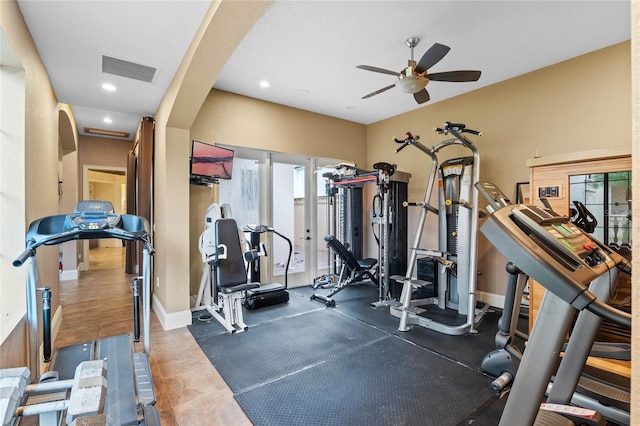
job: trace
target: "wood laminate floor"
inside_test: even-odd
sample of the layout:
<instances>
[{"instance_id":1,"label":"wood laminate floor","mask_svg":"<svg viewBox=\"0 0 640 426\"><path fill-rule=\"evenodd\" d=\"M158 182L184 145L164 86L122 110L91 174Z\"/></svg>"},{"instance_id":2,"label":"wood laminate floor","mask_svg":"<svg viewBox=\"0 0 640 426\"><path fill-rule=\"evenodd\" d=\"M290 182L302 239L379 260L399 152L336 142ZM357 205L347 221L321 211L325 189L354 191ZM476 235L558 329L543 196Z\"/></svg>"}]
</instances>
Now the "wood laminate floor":
<instances>
[{"instance_id":1,"label":"wood laminate floor","mask_svg":"<svg viewBox=\"0 0 640 426\"><path fill-rule=\"evenodd\" d=\"M167 331L163 329L152 311L150 333L150 362L158 402L156 404L163 426L180 425L252 425L233 397L232 392L200 349L189 331L185 328ZM133 332L131 276L124 274L124 248L100 248L90 250L90 269L81 273L79 280L64 281L60 282L60 303L62 307L62 324L54 343L54 347L62 347L102 337ZM138 351L142 351L142 343L138 343Z\"/></svg>"}]
</instances>

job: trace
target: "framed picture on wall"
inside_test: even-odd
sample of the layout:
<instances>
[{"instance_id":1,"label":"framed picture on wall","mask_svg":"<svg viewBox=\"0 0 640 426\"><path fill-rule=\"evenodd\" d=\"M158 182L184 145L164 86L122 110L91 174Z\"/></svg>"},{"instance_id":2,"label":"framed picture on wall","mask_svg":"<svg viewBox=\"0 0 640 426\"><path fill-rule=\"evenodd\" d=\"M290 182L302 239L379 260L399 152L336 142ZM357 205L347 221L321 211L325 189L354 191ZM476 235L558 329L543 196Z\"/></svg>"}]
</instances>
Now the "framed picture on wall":
<instances>
[{"instance_id":1,"label":"framed picture on wall","mask_svg":"<svg viewBox=\"0 0 640 426\"><path fill-rule=\"evenodd\" d=\"M530 187L529 182L517 182L516 185L516 204L530 204L531 200L530 193Z\"/></svg>"}]
</instances>

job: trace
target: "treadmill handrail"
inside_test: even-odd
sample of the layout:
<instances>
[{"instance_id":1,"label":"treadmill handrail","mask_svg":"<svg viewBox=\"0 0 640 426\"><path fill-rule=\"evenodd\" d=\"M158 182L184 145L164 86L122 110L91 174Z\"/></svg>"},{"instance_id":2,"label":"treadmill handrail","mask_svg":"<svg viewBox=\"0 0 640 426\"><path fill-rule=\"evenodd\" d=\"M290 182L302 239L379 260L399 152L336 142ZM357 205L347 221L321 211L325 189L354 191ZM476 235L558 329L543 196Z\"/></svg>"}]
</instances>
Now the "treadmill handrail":
<instances>
[{"instance_id":1,"label":"treadmill handrail","mask_svg":"<svg viewBox=\"0 0 640 426\"><path fill-rule=\"evenodd\" d=\"M139 216L122 214L119 224L131 227L136 224L140 225L134 230L128 230L118 227L92 230L82 229L78 226L67 228L66 219L71 215L54 215L41 218L32 222L27 232L26 248L13 262L13 266L18 267L22 266L26 260L36 254L36 249L43 245L56 245L72 240L114 238L132 241L140 241L144 244L144 248L152 255L155 251L149 240L148 223L146 219ZM49 230L54 232L45 232Z\"/></svg>"}]
</instances>

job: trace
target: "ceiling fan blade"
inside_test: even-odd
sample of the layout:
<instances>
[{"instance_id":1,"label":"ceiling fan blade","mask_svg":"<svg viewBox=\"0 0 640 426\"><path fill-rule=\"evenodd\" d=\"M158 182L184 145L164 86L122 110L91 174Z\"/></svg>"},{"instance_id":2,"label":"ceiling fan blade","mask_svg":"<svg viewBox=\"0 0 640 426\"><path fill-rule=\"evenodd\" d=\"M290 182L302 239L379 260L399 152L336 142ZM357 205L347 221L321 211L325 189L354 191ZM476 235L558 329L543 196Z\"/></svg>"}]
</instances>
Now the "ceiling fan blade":
<instances>
[{"instance_id":1,"label":"ceiling fan blade","mask_svg":"<svg viewBox=\"0 0 640 426\"><path fill-rule=\"evenodd\" d=\"M366 99L381 93L395 87L395 84L391 84L393 85L390 85L375 91L364 96L360 99Z\"/></svg>"},{"instance_id":2,"label":"ceiling fan blade","mask_svg":"<svg viewBox=\"0 0 640 426\"><path fill-rule=\"evenodd\" d=\"M459 82L464 82L477 81L480 77L482 71L465 70L453 71L428 74L424 76L432 81Z\"/></svg>"},{"instance_id":3,"label":"ceiling fan blade","mask_svg":"<svg viewBox=\"0 0 640 426\"><path fill-rule=\"evenodd\" d=\"M377 67L365 65L357 65L356 68L375 72L392 75L397 76L401 75L400 74L399 72L389 70Z\"/></svg>"},{"instance_id":4,"label":"ceiling fan blade","mask_svg":"<svg viewBox=\"0 0 640 426\"><path fill-rule=\"evenodd\" d=\"M423 90L417 92L413 94L415 99L418 104L421 104L426 102L430 100L430 96L427 90L423 88Z\"/></svg>"},{"instance_id":5,"label":"ceiling fan blade","mask_svg":"<svg viewBox=\"0 0 640 426\"><path fill-rule=\"evenodd\" d=\"M441 60L450 51L450 47L437 43L436 43L428 49L424 54L416 66L414 70L418 73L423 73Z\"/></svg>"}]
</instances>

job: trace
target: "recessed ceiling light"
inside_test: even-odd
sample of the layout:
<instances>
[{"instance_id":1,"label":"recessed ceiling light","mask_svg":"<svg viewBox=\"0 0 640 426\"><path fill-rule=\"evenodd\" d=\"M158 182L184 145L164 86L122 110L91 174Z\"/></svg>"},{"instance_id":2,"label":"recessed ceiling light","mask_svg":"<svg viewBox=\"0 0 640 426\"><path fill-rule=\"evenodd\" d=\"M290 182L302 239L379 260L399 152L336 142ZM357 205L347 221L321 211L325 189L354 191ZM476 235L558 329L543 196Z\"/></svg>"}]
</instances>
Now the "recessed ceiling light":
<instances>
[{"instance_id":1,"label":"recessed ceiling light","mask_svg":"<svg viewBox=\"0 0 640 426\"><path fill-rule=\"evenodd\" d=\"M104 123L108 123L108 124L112 123L112 119L109 117L105 117L103 120Z\"/></svg>"},{"instance_id":2,"label":"recessed ceiling light","mask_svg":"<svg viewBox=\"0 0 640 426\"><path fill-rule=\"evenodd\" d=\"M270 83L268 81L264 80L260 82L259 85L264 88L268 88L270 85Z\"/></svg>"},{"instance_id":3,"label":"recessed ceiling light","mask_svg":"<svg viewBox=\"0 0 640 426\"><path fill-rule=\"evenodd\" d=\"M104 83L102 86L103 89L107 91L116 91L116 86L112 84L108 83Z\"/></svg>"}]
</instances>

